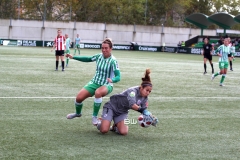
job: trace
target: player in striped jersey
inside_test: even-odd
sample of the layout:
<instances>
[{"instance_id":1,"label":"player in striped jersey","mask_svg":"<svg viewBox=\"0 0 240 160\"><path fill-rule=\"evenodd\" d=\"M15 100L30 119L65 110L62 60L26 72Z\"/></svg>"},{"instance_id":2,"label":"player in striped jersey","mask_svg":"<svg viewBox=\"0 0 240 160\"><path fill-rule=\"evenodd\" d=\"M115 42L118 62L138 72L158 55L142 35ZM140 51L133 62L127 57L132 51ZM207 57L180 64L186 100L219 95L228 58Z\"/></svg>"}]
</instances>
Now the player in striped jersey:
<instances>
[{"instance_id":1,"label":"player in striped jersey","mask_svg":"<svg viewBox=\"0 0 240 160\"><path fill-rule=\"evenodd\" d=\"M93 125L97 125L98 120L97 117L102 101L102 97L103 97L112 92L113 88L113 83L120 81L120 72L116 58L111 53L113 45L111 39L107 38L103 41L102 46L102 53L97 54L93 56L88 57L82 56L73 56L69 54L65 55L68 57L79 61L86 62L91 62L96 61L96 66L97 64L95 75L91 81L82 88L79 92L76 97L75 103L76 113L72 113L67 115L67 119L72 119L76 117L81 117L82 113L82 109L83 103L82 103L85 99L94 95L95 96L93 108L93 114L92 121Z\"/></svg>"},{"instance_id":2,"label":"player in striped jersey","mask_svg":"<svg viewBox=\"0 0 240 160\"><path fill-rule=\"evenodd\" d=\"M221 75L222 75L222 77L220 81L220 86L223 86L223 83L227 73L228 65L228 54L230 54L230 50L228 37L224 39L224 44L218 47L218 50L217 48L216 52L219 57L219 64L220 72L213 74L211 78L213 80L216 76Z\"/></svg>"},{"instance_id":3,"label":"player in striped jersey","mask_svg":"<svg viewBox=\"0 0 240 160\"><path fill-rule=\"evenodd\" d=\"M60 57L62 64L62 71L64 71L64 58L65 42L65 38L66 37L62 36L62 32L63 31L59 30L57 32L57 37L55 38L53 47L51 51L54 49L55 49L56 63L56 71L58 71L58 69L59 57Z\"/></svg>"},{"instance_id":4,"label":"player in striped jersey","mask_svg":"<svg viewBox=\"0 0 240 160\"><path fill-rule=\"evenodd\" d=\"M72 44L70 37L69 39L68 34L65 34L66 41L65 46L66 44L66 49L65 53L68 54L70 54L70 50L71 42ZM66 68L68 65L69 61L69 57L67 57L66 62Z\"/></svg>"},{"instance_id":5,"label":"player in striped jersey","mask_svg":"<svg viewBox=\"0 0 240 160\"><path fill-rule=\"evenodd\" d=\"M80 40L81 40L79 36L79 34L77 34L77 37L75 39L75 45L74 56L76 53L76 51L77 49L80 56Z\"/></svg>"}]
</instances>

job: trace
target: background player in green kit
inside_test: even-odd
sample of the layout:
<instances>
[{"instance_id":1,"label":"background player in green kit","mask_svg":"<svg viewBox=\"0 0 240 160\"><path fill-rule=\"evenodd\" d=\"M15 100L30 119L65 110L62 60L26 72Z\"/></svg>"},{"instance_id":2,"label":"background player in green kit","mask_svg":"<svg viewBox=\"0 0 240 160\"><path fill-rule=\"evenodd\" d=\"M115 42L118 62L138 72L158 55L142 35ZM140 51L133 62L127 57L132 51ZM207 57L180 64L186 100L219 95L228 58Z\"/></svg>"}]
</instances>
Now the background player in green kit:
<instances>
[{"instance_id":1,"label":"background player in green kit","mask_svg":"<svg viewBox=\"0 0 240 160\"><path fill-rule=\"evenodd\" d=\"M217 48L216 52L219 57L219 64L220 72L213 74L211 78L213 80L216 76L221 75L222 75L222 77L220 81L220 86L223 86L223 83L227 73L228 65L228 54L230 54L230 50L228 37L224 39L224 44L218 47L218 50Z\"/></svg>"},{"instance_id":2,"label":"background player in green kit","mask_svg":"<svg viewBox=\"0 0 240 160\"><path fill-rule=\"evenodd\" d=\"M75 48L74 46L75 50L74 51L74 56L76 54L76 50L78 50L78 54L80 55L80 38L78 33L77 36L75 39Z\"/></svg>"},{"instance_id":3,"label":"background player in green kit","mask_svg":"<svg viewBox=\"0 0 240 160\"><path fill-rule=\"evenodd\" d=\"M65 40L66 38L65 44L66 42L65 46L66 44L66 48L65 52L66 54L70 54L70 50L71 42L72 44L70 37L69 39L68 34L65 34ZM69 57L67 57L66 64L66 68L68 65L69 61Z\"/></svg>"},{"instance_id":4,"label":"background player in green kit","mask_svg":"<svg viewBox=\"0 0 240 160\"><path fill-rule=\"evenodd\" d=\"M102 43L102 53L97 54L93 56L88 57L80 56L73 56L69 54L66 55L67 57L84 62L91 62L96 61L96 66L97 64L95 75L92 80L81 89L77 95L75 101L76 113L72 113L67 115L67 119L72 119L76 117L81 117L82 113L82 109L83 103L82 103L85 99L94 95L95 95L94 103L93 108L93 114L92 121L93 125L97 125L98 120L97 117L102 101L102 97L103 97L112 92L113 88L113 83L120 81L120 72L116 58L111 53L113 45L111 39L107 38Z\"/></svg>"},{"instance_id":5,"label":"background player in green kit","mask_svg":"<svg viewBox=\"0 0 240 160\"><path fill-rule=\"evenodd\" d=\"M131 87L119 94L116 94L110 97L110 101L109 101L103 106L102 117L97 126L101 133L107 133L109 130L112 119L114 121L114 125L112 126L110 130L118 133L122 135L126 135L128 132L128 127L124 122L124 121L128 116L128 109L132 109L141 113L145 116L151 118L152 120L152 124L154 127L158 123L158 119L151 114L147 109L148 105L148 95L151 93L152 89L152 85L151 80L149 75L151 70L147 69L145 73L145 75L142 79L142 82L140 86Z\"/></svg>"}]
</instances>

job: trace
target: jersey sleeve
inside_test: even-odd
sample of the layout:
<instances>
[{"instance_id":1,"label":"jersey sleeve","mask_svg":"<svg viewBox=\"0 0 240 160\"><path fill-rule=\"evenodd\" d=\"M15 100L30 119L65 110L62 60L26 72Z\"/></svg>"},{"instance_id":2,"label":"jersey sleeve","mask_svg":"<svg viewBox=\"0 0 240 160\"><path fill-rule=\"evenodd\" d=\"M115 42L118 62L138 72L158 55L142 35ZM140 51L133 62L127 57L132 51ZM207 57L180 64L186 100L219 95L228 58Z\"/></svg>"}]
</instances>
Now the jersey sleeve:
<instances>
[{"instance_id":1,"label":"jersey sleeve","mask_svg":"<svg viewBox=\"0 0 240 160\"><path fill-rule=\"evenodd\" d=\"M113 71L118 70L119 70L119 66L117 60L113 60L112 65Z\"/></svg>"},{"instance_id":2,"label":"jersey sleeve","mask_svg":"<svg viewBox=\"0 0 240 160\"><path fill-rule=\"evenodd\" d=\"M219 53L222 49L222 46L220 46L216 49L215 53Z\"/></svg>"},{"instance_id":3,"label":"jersey sleeve","mask_svg":"<svg viewBox=\"0 0 240 160\"><path fill-rule=\"evenodd\" d=\"M128 102L129 100L129 108L132 108L133 105L136 104L136 96L137 94L135 90L128 90L126 91Z\"/></svg>"},{"instance_id":4,"label":"jersey sleeve","mask_svg":"<svg viewBox=\"0 0 240 160\"><path fill-rule=\"evenodd\" d=\"M96 54L92 56L91 59L92 62L97 60L101 54Z\"/></svg>"}]
</instances>

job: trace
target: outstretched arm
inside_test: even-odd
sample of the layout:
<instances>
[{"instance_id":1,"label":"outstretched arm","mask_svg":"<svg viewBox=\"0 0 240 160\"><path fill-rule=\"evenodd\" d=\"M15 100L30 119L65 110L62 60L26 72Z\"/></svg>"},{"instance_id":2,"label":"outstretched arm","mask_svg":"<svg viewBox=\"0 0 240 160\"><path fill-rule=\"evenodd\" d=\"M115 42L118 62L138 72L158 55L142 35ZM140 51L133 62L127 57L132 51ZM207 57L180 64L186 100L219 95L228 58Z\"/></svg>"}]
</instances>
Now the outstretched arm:
<instances>
[{"instance_id":1,"label":"outstretched arm","mask_svg":"<svg viewBox=\"0 0 240 160\"><path fill-rule=\"evenodd\" d=\"M92 56L72 56L71 54L67 54L66 57L70 57L68 58L73 59L84 62L92 62L93 61L92 57L93 58Z\"/></svg>"}]
</instances>

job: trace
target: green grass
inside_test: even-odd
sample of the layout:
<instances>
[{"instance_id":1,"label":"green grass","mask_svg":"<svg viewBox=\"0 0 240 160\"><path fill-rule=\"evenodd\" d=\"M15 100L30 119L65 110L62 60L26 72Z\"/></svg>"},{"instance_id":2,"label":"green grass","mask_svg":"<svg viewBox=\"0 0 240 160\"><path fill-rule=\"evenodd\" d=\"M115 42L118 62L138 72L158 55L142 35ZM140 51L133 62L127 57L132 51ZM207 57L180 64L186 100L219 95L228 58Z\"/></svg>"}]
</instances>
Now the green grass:
<instances>
[{"instance_id":1,"label":"green grass","mask_svg":"<svg viewBox=\"0 0 240 160\"><path fill-rule=\"evenodd\" d=\"M179 160L196 159L236 160L240 158L240 62L238 58L233 64L234 71L228 73L225 82L226 87L219 87L220 76L211 82L210 65L208 64L208 74L204 76L202 59L201 55L142 52L120 51L113 51L114 56L118 59L122 76L122 80L114 86L112 94L120 92L129 87L139 85L144 72L146 68L151 68L151 76L154 86L153 90L149 98L149 110L159 118L159 127L142 128L138 125L129 125L129 135L121 136L114 133L109 133L105 135L100 134L91 123L91 119L93 99L89 98L84 102L83 117L76 119L68 120L64 117L69 113L74 112L74 98L80 89L93 77L95 70L95 63L84 63L72 60L65 72L54 72L55 60L54 53L48 48L0 47L0 131L0 159L97 159L101 160L112 159L140 159L144 160L151 159L175 159ZM100 50L81 50L82 55L92 55L101 51ZM136 119L139 113L130 110L129 117ZM217 57L214 57L214 67L218 72ZM105 97L104 102L109 99Z\"/></svg>"}]
</instances>

